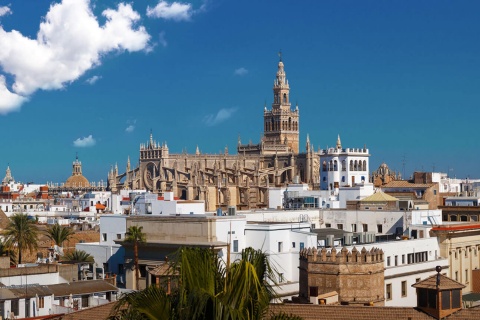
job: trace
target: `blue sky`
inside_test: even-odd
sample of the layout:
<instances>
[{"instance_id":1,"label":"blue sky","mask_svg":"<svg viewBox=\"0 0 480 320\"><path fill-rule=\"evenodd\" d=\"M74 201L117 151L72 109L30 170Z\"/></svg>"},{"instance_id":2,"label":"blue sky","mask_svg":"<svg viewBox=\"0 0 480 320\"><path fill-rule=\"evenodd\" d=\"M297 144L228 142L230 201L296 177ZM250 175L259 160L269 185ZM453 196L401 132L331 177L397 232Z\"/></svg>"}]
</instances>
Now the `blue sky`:
<instances>
[{"instance_id":1,"label":"blue sky","mask_svg":"<svg viewBox=\"0 0 480 320\"><path fill-rule=\"evenodd\" d=\"M278 61L277 51L281 50L291 90L290 101L298 103L300 111L300 138L303 149L307 133L315 148L333 146L339 133L344 147L369 147L371 154L370 169L374 170L384 161L394 170L403 171L403 158L407 177L415 170L450 172L451 176L480 178L478 132L475 118L480 116L480 34L480 1L233 1L219 0L176 2L138 0L129 2L73 0L56 1L38 0L0 0L0 125L2 129L0 171L9 164L16 180L40 182L64 182L71 173L71 164L78 152L85 176L92 181L105 180L110 166L116 163L123 169L129 155L133 164L138 160L139 144L147 141L151 130L156 141L166 141L171 152L194 152L197 144L202 152L218 153L228 146L231 153L235 152L238 135L245 142L258 142L263 130L263 108L272 104L272 87Z\"/></svg>"}]
</instances>

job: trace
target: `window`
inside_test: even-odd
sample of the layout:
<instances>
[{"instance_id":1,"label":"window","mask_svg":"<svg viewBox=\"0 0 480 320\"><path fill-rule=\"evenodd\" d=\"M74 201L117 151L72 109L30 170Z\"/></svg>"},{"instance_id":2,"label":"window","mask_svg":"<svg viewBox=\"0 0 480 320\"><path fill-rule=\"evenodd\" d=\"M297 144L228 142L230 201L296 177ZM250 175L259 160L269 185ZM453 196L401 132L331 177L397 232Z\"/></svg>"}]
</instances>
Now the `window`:
<instances>
[{"instance_id":1,"label":"window","mask_svg":"<svg viewBox=\"0 0 480 320\"><path fill-rule=\"evenodd\" d=\"M337 224L337 229L343 230L343 224Z\"/></svg>"},{"instance_id":2,"label":"window","mask_svg":"<svg viewBox=\"0 0 480 320\"><path fill-rule=\"evenodd\" d=\"M139 265L140 276L141 278L145 278L147 274L147 272L146 265Z\"/></svg>"},{"instance_id":3,"label":"window","mask_svg":"<svg viewBox=\"0 0 480 320\"><path fill-rule=\"evenodd\" d=\"M387 266L390 266L391 262L391 261L390 257L387 257Z\"/></svg>"},{"instance_id":4,"label":"window","mask_svg":"<svg viewBox=\"0 0 480 320\"><path fill-rule=\"evenodd\" d=\"M357 225L356 224L352 224L351 227L351 231L353 232L357 232Z\"/></svg>"},{"instance_id":5,"label":"window","mask_svg":"<svg viewBox=\"0 0 480 320\"><path fill-rule=\"evenodd\" d=\"M300 250L303 250L304 248L304 242L300 242Z\"/></svg>"},{"instance_id":6,"label":"window","mask_svg":"<svg viewBox=\"0 0 480 320\"><path fill-rule=\"evenodd\" d=\"M15 300L11 300L11 312L15 314L13 315L18 315L19 313L19 300L17 299L13 299Z\"/></svg>"},{"instance_id":7,"label":"window","mask_svg":"<svg viewBox=\"0 0 480 320\"><path fill-rule=\"evenodd\" d=\"M377 224L377 233L383 233L383 225L381 224Z\"/></svg>"},{"instance_id":8,"label":"window","mask_svg":"<svg viewBox=\"0 0 480 320\"><path fill-rule=\"evenodd\" d=\"M283 250L283 242L278 242L278 252L282 252Z\"/></svg>"},{"instance_id":9,"label":"window","mask_svg":"<svg viewBox=\"0 0 480 320\"><path fill-rule=\"evenodd\" d=\"M458 271L455 271L455 281L458 281Z\"/></svg>"},{"instance_id":10,"label":"window","mask_svg":"<svg viewBox=\"0 0 480 320\"><path fill-rule=\"evenodd\" d=\"M368 224L363 224L363 232L368 232Z\"/></svg>"},{"instance_id":11,"label":"window","mask_svg":"<svg viewBox=\"0 0 480 320\"><path fill-rule=\"evenodd\" d=\"M402 257L402 264L405 264L405 254L403 254Z\"/></svg>"},{"instance_id":12,"label":"window","mask_svg":"<svg viewBox=\"0 0 480 320\"><path fill-rule=\"evenodd\" d=\"M121 238L121 234L117 234L117 240L120 240Z\"/></svg>"},{"instance_id":13,"label":"window","mask_svg":"<svg viewBox=\"0 0 480 320\"><path fill-rule=\"evenodd\" d=\"M391 284L387 284L386 287L386 300L391 300L392 298L392 286Z\"/></svg>"},{"instance_id":14,"label":"window","mask_svg":"<svg viewBox=\"0 0 480 320\"><path fill-rule=\"evenodd\" d=\"M395 266L398 266L398 256L396 256L398 255L394 256L394 262Z\"/></svg>"},{"instance_id":15,"label":"window","mask_svg":"<svg viewBox=\"0 0 480 320\"><path fill-rule=\"evenodd\" d=\"M38 308L44 308L44 297L39 297L38 300Z\"/></svg>"},{"instance_id":16,"label":"window","mask_svg":"<svg viewBox=\"0 0 480 320\"><path fill-rule=\"evenodd\" d=\"M292 248L295 248L296 243L294 242L292 242Z\"/></svg>"},{"instance_id":17,"label":"window","mask_svg":"<svg viewBox=\"0 0 480 320\"><path fill-rule=\"evenodd\" d=\"M316 229L316 224L312 224L311 227L312 229Z\"/></svg>"},{"instance_id":18,"label":"window","mask_svg":"<svg viewBox=\"0 0 480 320\"><path fill-rule=\"evenodd\" d=\"M102 233L102 241L107 241L107 234L106 233Z\"/></svg>"},{"instance_id":19,"label":"window","mask_svg":"<svg viewBox=\"0 0 480 320\"><path fill-rule=\"evenodd\" d=\"M238 252L239 248L238 247L238 240L233 240L233 252Z\"/></svg>"},{"instance_id":20,"label":"window","mask_svg":"<svg viewBox=\"0 0 480 320\"><path fill-rule=\"evenodd\" d=\"M284 274L283 273L279 273L279 281L280 283L284 282Z\"/></svg>"},{"instance_id":21,"label":"window","mask_svg":"<svg viewBox=\"0 0 480 320\"><path fill-rule=\"evenodd\" d=\"M330 223L326 223L325 226L327 228L331 228L331 224Z\"/></svg>"},{"instance_id":22,"label":"window","mask_svg":"<svg viewBox=\"0 0 480 320\"><path fill-rule=\"evenodd\" d=\"M402 281L401 284L401 295L402 297L406 297L407 295L407 283L406 281Z\"/></svg>"},{"instance_id":23,"label":"window","mask_svg":"<svg viewBox=\"0 0 480 320\"><path fill-rule=\"evenodd\" d=\"M89 295L82 295L81 299L82 301L82 308L85 308L89 306Z\"/></svg>"}]
</instances>

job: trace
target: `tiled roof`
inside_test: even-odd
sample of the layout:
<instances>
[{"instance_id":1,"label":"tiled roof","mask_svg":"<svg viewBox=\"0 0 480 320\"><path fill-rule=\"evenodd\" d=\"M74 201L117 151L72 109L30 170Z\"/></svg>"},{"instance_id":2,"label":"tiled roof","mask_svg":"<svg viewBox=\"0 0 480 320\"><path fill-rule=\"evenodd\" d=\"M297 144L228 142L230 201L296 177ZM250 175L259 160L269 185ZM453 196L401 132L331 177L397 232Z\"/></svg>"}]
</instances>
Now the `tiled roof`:
<instances>
[{"instance_id":1,"label":"tiled roof","mask_svg":"<svg viewBox=\"0 0 480 320\"><path fill-rule=\"evenodd\" d=\"M381 187L384 188L399 188L403 187L412 188L426 188L436 185L433 183L426 184L412 183L411 182L404 180L395 180L397 181L392 181Z\"/></svg>"},{"instance_id":2,"label":"tiled roof","mask_svg":"<svg viewBox=\"0 0 480 320\"><path fill-rule=\"evenodd\" d=\"M379 191L372 195L361 200L359 201L364 202L379 202L394 201L398 201L398 199L385 193L381 191Z\"/></svg>"},{"instance_id":3,"label":"tiled roof","mask_svg":"<svg viewBox=\"0 0 480 320\"><path fill-rule=\"evenodd\" d=\"M274 314L278 314L282 312L288 315L294 315L299 316L306 320L328 319L329 320L362 320L383 319L404 320L408 319L415 320L430 320L434 318L414 308L408 307L383 307L361 306L322 305L304 304L280 304L276 305L270 305L269 312L267 315L267 320Z\"/></svg>"},{"instance_id":4,"label":"tiled roof","mask_svg":"<svg viewBox=\"0 0 480 320\"><path fill-rule=\"evenodd\" d=\"M92 280L88 281L82 281L67 283L52 285L47 286L56 297L69 296L70 294L75 295L94 293L103 292L114 291L118 291L118 288L107 282L103 280Z\"/></svg>"},{"instance_id":5,"label":"tiled roof","mask_svg":"<svg viewBox=\"0 0 480 320\"><path fill-rule=\"evenodd\" d=\"M440 280L438 288L441 290L445 290L462 289L466 286L452 279L441 274L440 275ZM433 275L429 277L412 285L412 287L417 288L432 289L436 289L437 287L436 282L437 284L437 275Z\"/></svg>"},{"instance_id":6,"label":"tiled roof","mask_svg":"<svg viewBox=\"0 0 480 320\"><path fill-rule=\"evenodd\" d=\"M111 302L106 304L85 309L75 312L69 314L65 314L62 319L65 320L103 320L108 318L115 303L116 302Z\"/></svg>"}]
</instances>

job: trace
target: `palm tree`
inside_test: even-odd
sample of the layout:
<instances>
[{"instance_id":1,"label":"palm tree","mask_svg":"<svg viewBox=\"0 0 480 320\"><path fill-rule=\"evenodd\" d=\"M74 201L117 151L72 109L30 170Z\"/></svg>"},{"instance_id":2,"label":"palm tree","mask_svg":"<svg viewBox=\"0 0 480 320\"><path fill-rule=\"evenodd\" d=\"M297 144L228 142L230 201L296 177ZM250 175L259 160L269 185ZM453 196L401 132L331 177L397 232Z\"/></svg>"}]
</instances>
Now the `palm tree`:
<instances>
[{"instance_id":1,"label":"palm tree","mask_svg":"<svg viewBox=\"0 0 480 320\"><path fill-rule=\"evenodd\" d=\"M57 223L53 225L49 226L45 232L46 236L54 242L57 246L62 247L63 247L63 243L69 239L74 233L73 229L69 227L62 226Z\"/></svg>"},{"instance_id":2,"label":"palm tree","mask_svg":"<svg viewBox=\"0 0 480 320\"><path fill-rule=\"evenodd\" d=\"M130 226L126 232L125 241L133 244L134 254L134 266L135 270L136 288L138 291L139 287L139 280L140 276L139 274L138 259L139 261L138 252L138 248L139 244L147 242L146 241L146 237L145 233L142 232L143 228L142 226Z\"/></svg>"},{"instance_id":3,"label":"palm tree","mask_svg":"<svg viewBox=\"0 0 480 320\"><path fill-rule=\"evenodd\" d=\"M170 275L178 275L177 282L177 288L168 296L161 287L151 286L143 290L124 295L116 304L110 319L262 319L267 315L267 311L271 298L275 297L274 289L278 272L269 265L268 258L262 251L249 248L244 250L240 259L233 262L228 268L213 250L204 248L181 248L170 262ZM161 313L156 308L163 309Z\"/></svg>"},{"instance_id":4,"label":"palm tree","mask_svg":"<svg viewBox=\"0 0 480 320\"><path fill-rule=\"evenodd\" d=\"M18 250L18 263L21 264L22 262L22 252L27 249L31 252L38 248L37 240L38 230L36 225L34 221L29 219L27 215L20 213L16 213L10 217L7 226L2 233L5 238L5 246L11 250L15 248Z\"/></svg>"},{"instance_id":5,"label":"palm tree","mask_svg":"<svg viewBox=\"0 0 480 320\"><path fill-rule=\"evenodd\" d=\"M69 252L65 255L63 259L64 261L77 262L81 262L94 263L94 258L89 254L83 250L75 250L70 252Z\"/></svg>"}]
</instances>

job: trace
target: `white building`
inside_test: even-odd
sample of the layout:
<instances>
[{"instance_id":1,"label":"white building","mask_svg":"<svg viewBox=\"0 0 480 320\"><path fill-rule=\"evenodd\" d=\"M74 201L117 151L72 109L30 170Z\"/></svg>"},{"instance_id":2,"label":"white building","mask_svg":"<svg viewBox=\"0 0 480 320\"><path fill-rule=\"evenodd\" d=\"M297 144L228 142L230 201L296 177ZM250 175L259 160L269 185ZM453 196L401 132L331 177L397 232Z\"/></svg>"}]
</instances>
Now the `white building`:
<instances>
[{"instance_id":1,"label":"white building","mask_svg":"<svg viewBox=\"0 0 480 320\"><path fill-rule=\"evenodd\" d=\"M368 148L349 148L343 149L340 140L340 136L338 136L336 147L332 148L324 149L320 151L320 161L321 165L320 172L320 189L332 191L341 187L349 186L352 187L358 184L368 183L369 179L369 158L370 156Z\"/></svg>"}]
</instances>

